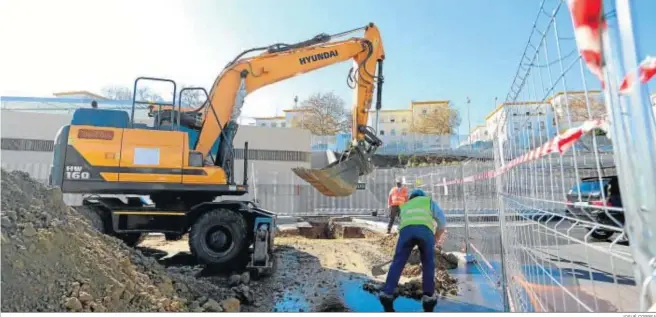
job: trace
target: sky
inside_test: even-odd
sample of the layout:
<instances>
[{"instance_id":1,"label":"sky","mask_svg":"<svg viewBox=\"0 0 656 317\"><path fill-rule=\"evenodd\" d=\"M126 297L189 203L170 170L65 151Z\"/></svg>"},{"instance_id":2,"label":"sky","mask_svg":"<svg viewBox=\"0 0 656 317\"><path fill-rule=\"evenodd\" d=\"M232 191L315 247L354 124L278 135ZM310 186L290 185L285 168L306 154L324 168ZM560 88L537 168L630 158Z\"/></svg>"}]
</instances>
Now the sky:
<instances>
[{"instance_id":1,"label":"sky","mask_svg":"<svg viewBox=\"0 0 656 317\"><path fill-rule=\"evenodd\" d=\"M52 96L52 92L82 90L100 93L102 87L110 85L131 86L137 76L167 77L181 84L209 87L226 63L245 49L281 42L292 43L308 39L320 33L337 33L374 22L380 28L386 52L384 70L383 109L407 108L412 100L451 100L463 117L460 133L466 133L469 121L474 126L483 122L484 118L495 106L495 96L501 103L509 91L537 15L541 0L462 0L352 1L340 0L322 1L282 0L238 1L216 0L98 0L90 1L58 0L1 0L0 5L0 96ZM345 62L265 87L248 95L243 112L245 116L273 116L292 106L295 95L301 100L316 92L334 92L351 104L353 91L347 87L346 78L351 63ZM656 0L635 0L639 54L656 55L656 21L648 15L656 11ZM563 56L572 49L571 24L564 10L557 20ZM550 60L556 60L554 35L548 35ZM545 0L545 13L551 11L561 0ZM523 98L542 98L541 92ZM539 35L534 33L532 42L538 43ZM468 117L466 98L471 100ZM554 77L560 73L553 63ZM548 21L545 14L538 24ZM572 79L567 87L577 86Z\"/></svg>"}]
</instances>

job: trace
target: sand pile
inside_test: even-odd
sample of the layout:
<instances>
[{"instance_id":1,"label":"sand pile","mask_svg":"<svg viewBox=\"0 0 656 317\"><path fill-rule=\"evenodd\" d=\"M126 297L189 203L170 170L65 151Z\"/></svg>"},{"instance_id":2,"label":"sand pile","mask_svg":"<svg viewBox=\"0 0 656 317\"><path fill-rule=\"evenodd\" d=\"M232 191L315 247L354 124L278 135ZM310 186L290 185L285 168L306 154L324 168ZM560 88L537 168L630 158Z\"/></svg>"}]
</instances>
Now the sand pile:
<instances>
[{"instance_id":1,"label":"sand pile","mask_svg":"<svg viewBox=\"0 0 656 317\"><path fill-rule=\"evenodd\" d=\"M226 310L239 311L239 301L230 297L231 291L188 276L181 272L169 271L152 259L126 246L122 241L97 232L83 216L63 203L61 190L57 189L48 189L30 178L25 172L7 172L2 170L1 216L2 234L1 238L2 258L1 270L2 292L2 312L67 311L115 311L119 312L138 311L221 311ZM211 298L200 296L214 291Z\"/></svg>"}]
</instances>

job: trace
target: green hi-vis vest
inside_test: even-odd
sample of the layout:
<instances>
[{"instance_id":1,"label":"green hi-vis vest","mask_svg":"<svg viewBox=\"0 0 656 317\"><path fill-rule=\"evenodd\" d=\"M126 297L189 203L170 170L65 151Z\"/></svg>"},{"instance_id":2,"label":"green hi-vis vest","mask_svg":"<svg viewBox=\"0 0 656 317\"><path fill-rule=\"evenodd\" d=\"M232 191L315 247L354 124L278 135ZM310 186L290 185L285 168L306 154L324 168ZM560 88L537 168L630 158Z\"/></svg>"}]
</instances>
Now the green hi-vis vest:
<instances>
[{"instance_id":1,"label":"green hi-vis vest","mask_svg":"<svg viewBox=\"0 0 656 317\"><path fill-rule=\"evenodd\" d=\"M408 201L400 206L400 221L399 230L406 226L413 225L424 225L431 229L435 233L434 221L431 210L431 197L421 196L420 197L416 197Z\"/></svg>"}]
</instances>

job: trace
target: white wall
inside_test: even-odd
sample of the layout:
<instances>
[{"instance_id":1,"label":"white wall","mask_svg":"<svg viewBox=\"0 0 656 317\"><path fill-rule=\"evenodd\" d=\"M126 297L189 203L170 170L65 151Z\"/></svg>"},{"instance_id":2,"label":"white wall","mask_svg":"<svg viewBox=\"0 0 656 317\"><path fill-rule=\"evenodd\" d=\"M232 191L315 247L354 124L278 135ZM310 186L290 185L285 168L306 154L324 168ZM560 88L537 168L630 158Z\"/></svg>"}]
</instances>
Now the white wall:
<instances>
[{"instance_id":1,"label":"white wall","mask_svg":"<svg viewBox=\"0 0 656 317\"><path fill-rule=\"evenodd\" d=\"M62 126L70 123L71 115L63 114L48 114L28 112L8 111L0 111L1 124L1 135L3 139L10 138L41 140L54 140L56 133ZM240 126L234 141L235 148L243 148L245 140L249 142L249 150L266 150L310 152L311 136L308 131L294 128L286 129L274 129L249 126ZM29 171L36 178L45 180L48 176L49 168L52 158L51 152L23 151L2 150L1 154L2 166L12 170L16 169ZM280 174L291 173L290 169L298 166L309 167L311 162L285 161L273 161L251 160L252 165L248 168L255 168L255 173L261 173L260 180L264 182L274 182L269 178L276 173ZM235 165L236 173L236 180L241 180L243 165L243 160L236 160Z\"/></svg>"}]
</instances>

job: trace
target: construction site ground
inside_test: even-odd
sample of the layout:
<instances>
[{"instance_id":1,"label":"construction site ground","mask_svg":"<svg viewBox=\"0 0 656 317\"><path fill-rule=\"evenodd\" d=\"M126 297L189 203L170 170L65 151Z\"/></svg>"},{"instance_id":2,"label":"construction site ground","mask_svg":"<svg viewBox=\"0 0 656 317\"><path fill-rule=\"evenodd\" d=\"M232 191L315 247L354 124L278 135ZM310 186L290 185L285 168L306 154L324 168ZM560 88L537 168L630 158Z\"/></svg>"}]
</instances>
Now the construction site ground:
<instances>
[{"instance_id":1,"label":"construction site ground","mask_svg":"<svg viewBox=\"0 0 656 317\"><path fill-rule=\"evenodd\" d=\"M272 276L257 279L246 272L218 272L197 264L189 252L187 237L177 241L166 241L162 235L150 235L136 248L129 248L119 240L97 232L76 210L65 205L58 189L48 189L21 172L8 173L2 170L2 311L18 312L33 311L228 311L262 312L337 311L378 312L383 310L377 298L377 293L385 279L396 242L396 235L385 235L386 225L382 220L372 219L315 217L308 219L281 218L275 241L276 271ZM467 264L459 254L437 252L436 291L441 297L434 311L496 311L499 306L498 290L482 277L475 264ZM396 311L421 311L421 270L416 249L409 261L397 291L399 296L395 302Z\"/></svg>"}]
</instances>

